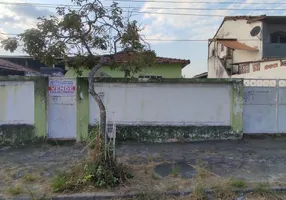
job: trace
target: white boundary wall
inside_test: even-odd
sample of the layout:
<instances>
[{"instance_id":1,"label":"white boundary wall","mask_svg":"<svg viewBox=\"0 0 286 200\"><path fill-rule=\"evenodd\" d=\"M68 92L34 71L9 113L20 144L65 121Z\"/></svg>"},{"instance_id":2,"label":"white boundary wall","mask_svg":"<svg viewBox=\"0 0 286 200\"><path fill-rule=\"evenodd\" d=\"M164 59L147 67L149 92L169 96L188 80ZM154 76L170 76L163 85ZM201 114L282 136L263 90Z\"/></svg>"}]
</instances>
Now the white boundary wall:
<instances>
[{"instance_id":1,"label":"white boundary wall","mask_svg":"<svg viewBox=\"0 0 286 200\"><path fill-rule=\"evenodd\" d=\"M100 95L106 105L107 115L107 120L111 120L118 124L130 124L134 125L138 124L155 125L218 125L229 126L230 124L231 106L231 88L229 85L221 84L203 84L185 83L179 84L155 83L157 84L149 83L95 83L95 89ZM90 124L96 124L99 120L99 110L97 105L90 95Z\"/></svg>"},{"instance_id":2,"label":"white boundary wall","mask_svg":"<svg viewBox=\"0 0 286 200\"><path fill-rule=\"evenodd\" d=\"M24 81L26 82L14 81L0 81L0 125L7 124L29 124L33 125L34 123L34 82L30 82Z\"/></svg>"}]
</instances>

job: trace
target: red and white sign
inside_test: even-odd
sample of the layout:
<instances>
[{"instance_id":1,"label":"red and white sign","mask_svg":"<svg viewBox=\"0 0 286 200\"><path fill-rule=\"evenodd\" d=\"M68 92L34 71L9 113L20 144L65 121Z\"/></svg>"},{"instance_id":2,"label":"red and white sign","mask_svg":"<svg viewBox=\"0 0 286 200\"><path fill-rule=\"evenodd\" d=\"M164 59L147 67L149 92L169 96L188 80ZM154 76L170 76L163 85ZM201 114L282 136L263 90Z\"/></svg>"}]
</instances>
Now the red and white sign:
<instances>
[{"instance_id":1,"label":"red and white sign","mask_svg":"<svg viewBox=\"0 0 286 200\"><path fill-rule=\"evenodd\" d=\"M50 96L72 96L74 95L76 90L75 81L69 80L50 80L49 83L49 92Z\"/></svg>"},{"instance_id":2,"label":"red and white sign","mask_svg":"<svg viewBox=\"0 0 286 200\"><path fill-rule=\"evenodd\" d=\"M50 86L49 89L49 91L52 91L54 93L73 93L75 90L75 86Z\"/></svg>"}]
</instances>

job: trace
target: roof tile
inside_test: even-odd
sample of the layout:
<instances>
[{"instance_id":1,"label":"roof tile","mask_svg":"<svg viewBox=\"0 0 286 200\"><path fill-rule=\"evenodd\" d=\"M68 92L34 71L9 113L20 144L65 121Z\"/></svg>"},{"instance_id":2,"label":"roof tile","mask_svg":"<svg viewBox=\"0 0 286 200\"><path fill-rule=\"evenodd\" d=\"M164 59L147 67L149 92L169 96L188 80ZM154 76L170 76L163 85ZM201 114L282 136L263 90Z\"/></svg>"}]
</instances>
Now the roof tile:
<instances>
[{"instance_id":1,"label":"roof tile","mask_svg":"<svg viewBox=\"0 0 286 200\"><path fill-rule=\"evenodd\" d=\"M0 67L1 69L5 69L17 71L28 72L36 72L33 70L25 67L11 62L6 60L0 59Z\"/></svg>"}]
</instances>

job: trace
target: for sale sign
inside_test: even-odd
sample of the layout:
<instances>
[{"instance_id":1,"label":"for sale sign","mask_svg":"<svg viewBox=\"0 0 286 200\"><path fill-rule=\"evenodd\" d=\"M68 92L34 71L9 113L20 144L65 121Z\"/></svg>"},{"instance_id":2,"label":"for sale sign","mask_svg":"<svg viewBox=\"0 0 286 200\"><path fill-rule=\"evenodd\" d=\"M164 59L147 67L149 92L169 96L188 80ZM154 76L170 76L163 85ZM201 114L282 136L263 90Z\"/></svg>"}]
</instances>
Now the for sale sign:
<instances>
[{"instance_id":1,"label":"for sale sign","mask_svg":"<svg viewBox=\"0 0 286 200\"><path fill-rule=\"evenodd\" d=\"M75 95L76 88L75 83L75 81L71 80L50 80L49 83L49 92L50 96L71 96Z\"/></svg>"}]
</instances>

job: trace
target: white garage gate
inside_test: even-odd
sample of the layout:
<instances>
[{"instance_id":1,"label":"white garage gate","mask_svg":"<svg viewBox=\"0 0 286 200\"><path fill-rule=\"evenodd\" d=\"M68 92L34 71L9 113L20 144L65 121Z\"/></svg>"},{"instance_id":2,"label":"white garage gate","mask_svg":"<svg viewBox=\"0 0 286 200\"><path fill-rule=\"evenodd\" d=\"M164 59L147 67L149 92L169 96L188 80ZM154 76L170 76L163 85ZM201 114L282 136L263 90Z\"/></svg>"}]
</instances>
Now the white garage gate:
<instances>
[{"instance_id":1,"label":"white garage gate","mask_svg":"<svg viewBox=\"0 0 286 200\"><path fill-rule=\"evenodd\" d=\"M244 107L243 111L244 133L254 134L257 133L286 133L286 80L262 79L248 79L244 81Z\"/></svg>"}]
</instances>

